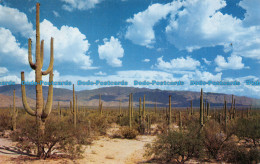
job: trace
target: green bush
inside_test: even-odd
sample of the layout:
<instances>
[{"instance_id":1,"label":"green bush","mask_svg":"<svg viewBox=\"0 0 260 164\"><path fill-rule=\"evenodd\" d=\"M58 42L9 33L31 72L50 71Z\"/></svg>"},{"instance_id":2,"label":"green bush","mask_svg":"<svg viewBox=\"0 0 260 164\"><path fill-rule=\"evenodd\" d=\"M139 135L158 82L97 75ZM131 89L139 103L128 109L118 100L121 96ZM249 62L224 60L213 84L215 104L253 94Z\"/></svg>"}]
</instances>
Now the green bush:
<instances>
[{"instance_id":1,"label":"green bush","mask_svg":"<svg viewBox=\"0 0 260 164\"><path fill-rule=\"evenodd\" d=\"M235 134L241 139L251 139L255 147L257 147L259 145L260 137L260 117L257 118L245 119L240 118L242 119L237 120L235 127Z\"/></svg>"},{"instance_id":2,"label":"green bush","mask_svg":"<svg viewBox=\"0 0 260 164\"><path fill-rule=\"evenodd\" d=\"M87 145L91 143L92 139L89 136L85 127L78 125L76 130L70 122L68 118L61 118L49 117L46 122L45 129L45 134L40 138L38 143L36 124L35 120L25 120L24 122L20 122L23 126L12 134L11 136L13 140L18 142L17 146L21 151L25 151L28 153L35 153L37 146L41 146L44 151L44 158L48 158L55 152L60 152L69 155L69 157L74 158L80 157L84 149L83 145Z\"/></svg>"},{"instance_id":3,"label":"green bush","mask_svg":"<svg viewBox=\"0 0 260 164\"><path fill-rule=\"evenodd\" d=\"M154 144L147 144L146 147L146 156L149 156L154 155L154 158L160 161L168 162L172 162L183 163L193 157L199 157L202 150L202 143L200 138L196 133L192 134L188 132L167 131L169 132L158 135L158 137Z\"/></svg>"},{"instance_id":4,"label":"green bush","mask_svg":"<svg viewBox=\"0 0 260 164\"><path fill-rule=\"evenodd\" d=\"M226 144L222 150L223 154L222 160L232 163L242 163L240 164L249 163L259 163L260 161L260 153L259 149L253 148L252 148L249 150L248 150L243 146L238 146L237 144L231 143L226 143Z\"/></svg>"}]
</instances>

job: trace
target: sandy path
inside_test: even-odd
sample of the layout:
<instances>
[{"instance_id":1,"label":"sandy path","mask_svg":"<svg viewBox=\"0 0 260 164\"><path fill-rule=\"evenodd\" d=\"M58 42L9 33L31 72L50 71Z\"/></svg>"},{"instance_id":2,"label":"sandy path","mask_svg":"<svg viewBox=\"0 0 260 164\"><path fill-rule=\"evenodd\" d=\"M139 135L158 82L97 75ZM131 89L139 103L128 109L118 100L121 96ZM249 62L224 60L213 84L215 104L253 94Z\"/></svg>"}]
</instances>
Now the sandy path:
<instances>
[{"instance_id":1,"label":"sandy path","mask_svg":"<svg viewBox=\"0 0 260 164\"><path fill-rule=\"evenodd\" d=\"M75 161L67 160L54 160L20 161L16 159L22 155L18 153L13 151L12 152L14 144L8 139L0 138L0 164L5 163L5 164L12 163L69 163L88 163L92 164L96 163L98 164L102 163L111 164L125 164L138 163L146 160L143 156L144 150L144 145L151 142L156 137L152 136L138 136L136 140L120 139L113 139L106 137L102 137L98 140L94 141L92 145L87 147L84 154L84 158Z\"/></svg>"},{"instance_id":2,"label":"sandy path","mask_svg":"<svg viewBox=\"0 0 260 164\"><path fill-rule=\"evenodd\" d=\"M138 136L136 140L120 139L111 139L106 137L102 137L101 139L94 142L92 146L89 146L86 150L86 158L78 162L87 163L99 163L114 164L135 163L140 162L145 160L143 156L144 150L144 146L146 143L150 143L155 138L151 136Z\"/></svg>"}]
</instances>

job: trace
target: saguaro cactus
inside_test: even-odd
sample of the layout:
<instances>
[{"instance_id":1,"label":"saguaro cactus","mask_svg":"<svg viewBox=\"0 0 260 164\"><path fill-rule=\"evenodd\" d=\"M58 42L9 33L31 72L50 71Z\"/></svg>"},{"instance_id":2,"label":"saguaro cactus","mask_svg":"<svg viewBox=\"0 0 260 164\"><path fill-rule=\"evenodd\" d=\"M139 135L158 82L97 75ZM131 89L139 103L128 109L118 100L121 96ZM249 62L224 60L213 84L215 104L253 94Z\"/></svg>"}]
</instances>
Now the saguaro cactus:
<instances>
[{"instance_id":1,"label":"saguaro cactus","mask_svg":"<svg viewBox=\"0 0 260 164\"><path fill-rule=\"evenodd\" d=\"M75 98L75 94L74 83L73 85L73 104L72 104L71 105L71 101L70 101L70 105L71 112L73 115L73 120L74 128L76 128L77 120L77 114L76 105L75 100L76 102ZM73 107L72 109L71 107L72 105L74 106Z\"/></svg>"},{"instance_id":2,"label":"saguaro cactus","mask_svg":"<svg viewBox=\"0 0 260 164\"><path fill-rule=\"evenodd\" d=\"M227 116L228 118L227 113L227 104L225 96L224 99L224 109L225 119L224 117L225 121L225 131L227 127L227 118L228 120Z\"/></svg>"},{"instance_id":3,"label":"saguaro cactus","mask_svg":"<svg viewBox=\"0 0 260 164\"><path fill-rule=\"evenodd\" d=\"M191 99L191 115L193 115L193 103Z\"/></svg>"},{"instance_id":4,"label":"saguaro cactus","mask_svg":"<svg viewBox=\"0 0 260 164\"><path fill-rule=\"evenodd\" d=\"M209 116L210 108L210 104L211 103L207 102L207 116Z\"/></svg>"},{"instance_id":5,"label":"saguaro cactus","mask_svg":"<svg viewBox=\"0 0 260 164\"><path fill-rule=\"evenodd\" d=\"M15 101L15 88L13 91L13 108L10 108L11 111L12 109L11 113L11 117L12 119L11 118L12 124L12 130L16 130L16 118L18 114L18 109L16 108Z\"/></svg>"},{"instance_id":6,"label":"saguaro cactus","mask_svg":"<svg viewBox=\"0 0 260 164\"><path fill-rule=\"evenodd\" d=\"M204 106L203 99L203 89L201 88L200 102L200 125L203 126L204 124L203 120L204 122L204 113L203 104Z\"/></svg>"},{"instance_id":7,"label":"saguaro cactus","mask_svg":"<svg viewBox=\"0 0 260 164\"><path fill-rule=\"evenodd\" d=\"M60 117L62 117L62 112L60 107L60 103L58 101L58 107L57 107Z\"/></svg>"},{"instance_id":8,"label":"saguaro cactus","mask_svg":"<svg viewBox=\"0 0 260 164\"><path fill-rule=\"evenodd\" d=\"M78 96L76 94L76 112L78 115Z\"/></svg>"},{"instance_id":9,"label":"saguaro cactus","mask_svg":"<svg viewBox=\"0 0 260 164\"><path fill-rule=\"evenodd\" d=\"M157 99L155 99L155 111L153 112L157 113Z\"/></svg>"},{"instance_id":10,"label":"saguaro cactus","mask_svg":"<svg viewBox=\"0 0 260 164\"><path fill-rule=\"evenodd\" d=\"M99 111L100 115L102 115L102 111L101 102L102 104L101 99L101 94L99 94Z\"/></svg>"},{"instance_id":11,"label":"saguaro cactus","mask_svg":"<svg viewBox=\"0 0 260 164\"><path fill-rule=\"evenodd\" d=\"M234 114L233 112L233 117L235 120L236 116L236 99L234 99L234 104L233 108L234 108L233 110Z\"/></svg>"},{"instance_id":12,"label":"saguaro cactus","mask_svg":"<svg viewBox=\"0 0 260 164\"><path fill-rule=\"evenodd\" d=\"M144 94L143 101L143 119L145 116L145 96Z\"/></svg>"},{"instance_id":13,"label":"saguaro cactus","mask_svg":"<svg viewBox=\"0 0 260 164\"><path fill-rule=\"evenodd\" d=\"M121 126L121 119L123 115L122 114L121 104L121 100L119 100L119 117L118 115L119 119L119 123Z\"/></svg>"},{"instance_id":14,"label":"saguaro cactus","mask_svg":"<svg viewBox=\"0 0 260 164\"><path fill-rule=\"evenodd\" d=\"M233 109L234 101L234 95L232 93L232 98L230 112L230 120L233 119L234 111L233 112L234 108Z\"/></svg>"},{"instance_id":15,"label":"saguaro cactus","mask_svg":"<svg viewBox=\"0 0 260 164\"><path fill-rule=\"evenodd\" d=\"M179 128L181 132L182 130L182 120L181 111L179 111Z\"/></svg>"},{"instance_id":16,"label":"saguaro cactus","mask_svg":"<svg viewBox=\"0 0 260 164\"><path fill-rule=\"evenodd\" d=\"M143 116L142 115L142 101L140 96L139 101L139 117Z\"/></svg>"},{"instance_id":17,"label":"saguaro cactus","mask_svg":"<svg viewBox=\"0 0 260 164\"><path fill-rule=\"evenodd\" d=\"M172 124L171 123L172 114L171 107L171 95L169 95L169 113L168 118L169 116L168 121L168 125Z\"/></svg>"},{"instance_id":18,"label":"saguaro cactus","mask_svg":"<svg viewBox=\"0 0 260 164\"><path fill-rule=\"evenodd\" d=\"M29 106L27 102L25 87L23 83L25 80L24 76L24 72L21 72L21 83L22 97L23 105L28 114L29 114L36 117L38 137L39 138L44 135L45 125L45 121L48 116L50 113L52 108L53 92L53 65L54 61L53 52L53 38L51 38L50 53L50 63L48 68L46 71L42 71L44 52L44 41L42 40L40 44L40 24L39 13L40 5L38 2L36 5L36 61L34 64L32 60L31 45L31 39L28 39L28 58L30 66L34 71L35 69L35 82L37 83L36 88L36 110L32 110ZM49 74L49 86L47 102L45 106L44 108L44 103L42 89L42 76L47 75ZM41 145L38 141L38 156L42 157L44 153L44 145Z\"/></svg>"},{"instance_id":19,"label":"saguaro cactus","mask_svg":"<svg viewBox=\"0 0 260 164\"><path fill-rule=\"evenodd\" d=\"M132 119L131 114L132 116L131 107L131 94L129 94L129 126L131 129L132 125L132 121L131 123Z\"/></svg>"},{"instance_id":20,"label":"saguaro cactus","mask_svg":"<svg viewBox=\"0 0 260 164\"><path fill-rule=\"evenodd\" d=\"M131 117L133 118L134 111L133 104L133 93L131 93Z\"/></svg>"}]
</instances>

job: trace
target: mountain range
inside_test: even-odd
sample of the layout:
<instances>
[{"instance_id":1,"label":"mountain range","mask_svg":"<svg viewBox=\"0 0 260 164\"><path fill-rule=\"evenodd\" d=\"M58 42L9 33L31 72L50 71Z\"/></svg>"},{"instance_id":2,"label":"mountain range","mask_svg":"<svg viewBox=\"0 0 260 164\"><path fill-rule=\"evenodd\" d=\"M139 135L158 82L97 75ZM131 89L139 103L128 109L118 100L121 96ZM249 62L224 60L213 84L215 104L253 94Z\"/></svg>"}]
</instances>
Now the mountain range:
<instances>
[{"instance_id":1,"label":"mountain range","mask_svg":"<svg viewBox=\"0 0 260 164\"><path fill-rule=\"evenodd\" d=\"M99 95L100 93L104 107L119 107L119 101L121 100L123 106L128 106L129 94L133 92L133 102L136 107L140 106L139 105L139 98L141 97L143 101L143 97L145 94L146 107L153 107L156 101L158 107L167 107L169 100L169 95L173 96L172 97L172 105L176 107L189 107L192 100L193 102L193 107L199 107L200 92L184 91L171 91L155 89L140 88L128 87L106 87L90 90L74 91L78 98L78 102L79 106L98 107ZM16 91L16 104L18 107L22 107L21 90L21 85L7 85L0 87L0 107L8 107L12 104L13 100L12 96L14 88ZM53 105L56 106L59 101L61 106L68 107L69 103L72 99L72 90L59 88L53 88ZM224 98L225 96L229 106L232 100L232 95L229 95L217 93L204 93L204 99L210 102L211 106L223 106ZM247 106L254 105L260 100L243 96L237 96L233 95L235 96L236 106ZM36 94L35 90L35 86L26 86L26 91L28 103L33 107L35 106L35 98ZM48 86L43 86L43 91L44 99L46 100L48 93Z\"/></svg>"}]
</instances>

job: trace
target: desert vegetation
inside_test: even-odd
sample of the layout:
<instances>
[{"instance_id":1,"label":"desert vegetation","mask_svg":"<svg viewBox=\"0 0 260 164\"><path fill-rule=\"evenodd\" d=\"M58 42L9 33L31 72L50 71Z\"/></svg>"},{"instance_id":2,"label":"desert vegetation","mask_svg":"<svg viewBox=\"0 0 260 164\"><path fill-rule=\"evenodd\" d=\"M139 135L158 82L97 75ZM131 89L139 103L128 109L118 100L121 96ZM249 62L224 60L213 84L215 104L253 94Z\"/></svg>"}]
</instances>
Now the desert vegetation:
<instances>
[{"instance_id":1,"label":"desert vegetation","mask_svg":"<svg viewBox=\"0 0 260 164\"><path fill-rule=\"evenodd\" d=\"M38 137L37 130L37 120L31 116L22 108L14 110L15 103L8 109L2 109L0 123L2 132L12 130L12 132L7 136L17 143L16 148L18 151L32 155L38 158L48 158L59 157L71 159L76 159L83 156L86 145L90 145L101 136L108 136L113 139L134 139L138 136L154 136L155 140L146 144L145 148L144 160L151 161L157 163L163 162L168 163L184 163L188 161L207 162L251 163L258 163L260 159L260 152L259 148L260 142L260 114L258 109L239 107L236 106L234 96L229 107L226 100L223 101L224 106L212 109L208 102L203 101L203 91L201 90L200 108L194 107L191 101L189 108L177 108L172 106L172 98L170 95L168 107L148 107L145 103L145 96L139 99L139 105L133 106L133 98L134 94L129 94L128 107L122 106L120 100L117 108L108 109L102 106L102 95L99 96L99 104L95 107L82 106L78 104L73 85L72 99L73 98L69 106L64 106L59 103L56 107L52 107L52 111L46 119L45 124L45 133ZM16 111L16 129L13 128L13 112ZM38 150L39 143L44 149L43 154L39 157ZM119 128L111 133L107 131L116 124Z\"/></svg>"}]
</instances>

